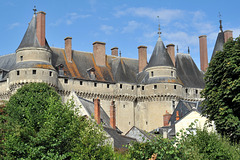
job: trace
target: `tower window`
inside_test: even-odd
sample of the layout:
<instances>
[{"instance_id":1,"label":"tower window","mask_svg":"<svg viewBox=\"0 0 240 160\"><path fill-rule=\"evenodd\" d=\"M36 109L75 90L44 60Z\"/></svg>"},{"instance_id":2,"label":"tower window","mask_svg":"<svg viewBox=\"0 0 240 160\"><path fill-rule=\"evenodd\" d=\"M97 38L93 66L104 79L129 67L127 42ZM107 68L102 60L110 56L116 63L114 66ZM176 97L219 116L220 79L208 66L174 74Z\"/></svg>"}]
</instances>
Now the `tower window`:
<instances>
[{"instance_id":1,"label":"tower window","mask_svg":"<svg viewBox=\"0 0 240 160\"><path fill-rule=\"evenodd\" d=\"M120 88L122 89L122 84L120 84Z\"/></svg>"},{"instance_id":2,"label":"tower window","mask_svg":"<svg viewBox=\"0 0 240 160\"><path fill-rule=\"evenodd\" d=\"M134 86L132 86L132 90L134 90Z\"/></svg>"},{"instance_id":3,"label":"tower window","mask_svg":"<svg viewBox=\"0 0 240 160\"><path fill-rule=\"evenodd\" d=\"M36 70L32 70L32 74L36 74Z\"/></svg>"},{"instance_id":4,"label":"tower window","mask_svg":"<svg viewBox=\"0 0 240 160\"><path fill-rule=\"evenodd\" d=\"M80 85L83 85L83 83L84 82L80 81Z\"/></svg>"},{"instance_id":5,"label":"tower window","mask_svg":"<svg viewBox=\"0 0 240 160\"><path fill-rule=\"evenodd\" d=\"M188 89L185 89L185 92L188 93Z\"/></svg>"},{"instance_id":6,"label":"tower window","mask_svg":"<svg viewBox=\"0 0 240 160\"><path fill-rule=\"evenodd\" d=\"M154 75L153 70L151 73L152 78Z\"/></svg>"},{"instance_id":7,"label":"tower window","mask_svg":"<svg viewBox=\"0 0 240 160\"><path fill-rule=\"evenodd\" d=\"M154 85L154 89L157 89L157 85Z\"/></svg>"},{"instance_id":8,"label":"tower window","mask_svg":"<svg viewBox=\"0 0 240 160\"><path fill-rule=\"evenodd\" d=\"M52 76L52 71L50 71L49 74L49 76Z\"/></svg>"},{"instance_id":9,"label":"tower window","mask_svg":"<svg viewBox=\"0 0 240 160\"><path fill-rule=\"evenodd\" d=\"M173 76L173 71L171 71L171 76Z\"/></svg>"},{"instance_id":10,"label":"tower window","mask_svg":"<svg viewBox=\"0 0 240 160\"><path fill-rule=\"evenodd\" d=\"M17 75L20 75L20 71L17 71Z\"/></svg>"},{"instance_id":11,"label":"tower window","mask_svg":"<svg viewBox=\"0 0 240 160\"><path fill-rule=\"evenodd\" d=\"M198 90L196 90L196 94L198 94Z\"/></svg>"},{"instance_id":12,"label":"tower window","mask_svg":"<svg viewBox=\"0 0 240 160\"><path fill-rule=\"evenodd\" d=\"M64 79L64 83L67 84L68 83L68 79Z\"/></svg>"},{"instance_id":13,"label":"tower window","mask_svg":"<svg viewBox=\"0 0 240 160\"><path fill-rule=\"evenodd\" d=\"M178 86L174 85L174 89L178 88L176 87Z\"/></svg>"},{"instance_id":14,"label":"tower window","mask_svg":"<svg viewBox=\"0 0 240 160\"><path fill-rule=\"evenodd\" d=\"M123 105L123 108L125 108L125 105Z\"/></svg>"},{"instance_id":15,"label":"tower window","mask_svg":"<svg viewBox=\"0 0 240 160\"><path fill-rule=\"evenodd\" d=\"M97 83L95 81L94 86L95 87L97 87Z\"/></svg>"},{"instance_id":16,"label":"tower window","mask_svg":"<svg viewBox=\"0 0 240 160\"><path fill-rule=\"evenodd\" d=\"M111 87L109 86L111 85L107 84L107 88Z\"/></svg>"},{"instance_id":17,"label":"tower window","mask_svg":"<svg viewBox=\"0 0 240 160\"><path fill-rule=\"evenodd\" d=\"M148 122L146 120L146 125L148 125Z\"/></svg>"},{"instance_id":18,"label":"tower window","mask_svg":"<svg viewBox=\"0 0 240 160\"><path fill-rule=\"evenodd\" d=\"M20 56L20 60L23 61L23 56Z\"/></svg>"},{"instance_id":19,"label":"tower window","mask_svg":"<svg viewBox=\"0 0 240 160\"><path fill-rule=\"evenodd\" d=\"M144 90L144 86L142 86L142 90Z\"/></svg>"}]
</instances>

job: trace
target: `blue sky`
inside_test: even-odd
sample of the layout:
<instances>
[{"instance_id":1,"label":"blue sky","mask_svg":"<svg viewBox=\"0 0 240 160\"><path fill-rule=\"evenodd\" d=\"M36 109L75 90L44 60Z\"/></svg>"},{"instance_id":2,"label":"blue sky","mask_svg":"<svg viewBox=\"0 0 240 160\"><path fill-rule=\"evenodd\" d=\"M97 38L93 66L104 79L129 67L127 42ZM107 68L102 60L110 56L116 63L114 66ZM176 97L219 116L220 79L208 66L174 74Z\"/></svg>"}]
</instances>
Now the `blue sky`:
<instances>
[{"instance_id":1,"label":"blue sky","mask_svg":"<svg viewBox=\"0 0 240 160\"><path fill-rule=\"evenodd\" d=\"M219 20L218 13L221 12L224 30L233 30L233 34L234 38L240 35L240 21L238 12L240 5L240 0L203 0L199 1L185 0L92 0L70 0L66 1L54 0L0 0L0 7L1 19L0 32L1 36L0 55L3 55L15 52L22 39L33 14L33 6L36 5L38 11L42 11L46 12L46 37L50 46L64 48L64 38L68 36L72 37L72 46L74 50L92 52L92 43L96 41L101 41L106 43L106 54L110 54L112 47L118 47L121 52L123 57L138 58L138 53L137 46L144 45L148 47L148 57L150 57L158 37L158 21L157 16L159 16L163 41L165 45L171 43L178 45L180 53L187 53L187 47L190 46L190 53L198 67L199 65L199 44L198 37L201 35L207 35L208 47L208 57L210 59L219 29Z\"/></svg>"}]
</instances>

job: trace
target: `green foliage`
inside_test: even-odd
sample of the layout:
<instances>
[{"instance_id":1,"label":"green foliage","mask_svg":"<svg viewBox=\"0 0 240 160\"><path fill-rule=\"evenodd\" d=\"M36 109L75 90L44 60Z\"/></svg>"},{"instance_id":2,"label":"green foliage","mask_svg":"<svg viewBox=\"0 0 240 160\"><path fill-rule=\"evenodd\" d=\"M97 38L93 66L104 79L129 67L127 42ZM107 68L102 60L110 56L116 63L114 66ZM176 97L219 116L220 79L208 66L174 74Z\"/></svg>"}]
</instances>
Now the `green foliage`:
<instances>
[{"instance_id":1,"label":"green foliage","mask_svg":"<svg viewBox=\"0 0 240 160\"><path fill-rule=\"evenodd\" d=\"M0 145L4 159L84 159L111 159L113 155L113 152L110 146L104 144L105 137L102 131L102 128L86 118L77 116L75 112L73 102L66 104L62 104L60 96L56 93L54 89L43 83L31 83L17 90L17 93L12 96L7 104L5 111L8 116L1 117L7 122L5 124L1 123L0 126L3 130L4 140Z\"/></svg>"},{"instance_id":2,"label":"green foliage","mask_svg":"<svg viewBox=\"0 0 240 160\"><path fill-rule=\"evenodd\" d=\"M202 95L205 99L202 105L203 107L203 115L207 116L209 119L214 121L216 126L217 131L222 135L225 135L230 138L232 142L239 142L240 138L240 77L240 36L234 40L233 39L229 40L224 46L223 51L219 51L213 58L210 63L207 71L205 75L206 86L202 93Z\"/></svg>"},{"instance_id":3,"label":"green foliage","mask_svg":"<svg viewBox=\"0 0 240 160\"><path fill-rule=\"evenodd\" d=\"M133 142L129 147L129 159L143 160L151 158L151 157L153 154L157 154L157 159L162 160L167 159L179 159L182 157L181 148L178 148L174 146L174 140L165 139L160 136L158 136L153 139L153 140L142 143L137 142Z\"/></svg>"},{"instance_id":4,"label":"green foliage","mask_svg":"<svg viewBox=\"0 0 240 160\"><path fill-rule=\"evenodd\" d=\"M182 146L183 152L185 156L185 159L193 160L198 159L213 159L220 160L231 159L235 160L236 159L240 159L240 149L239 145L235 145L230 143L229 139L225 138L223 138L219 135L216 133L212 132L208 132L206 128L202 129L204 130L198 129L197 128L196 133L191 132L189 128L188 133L190 134L183 133L183 131L181 132L182 134L178 142L177 143L178 146Z\"/></svg>"}]
</instances>

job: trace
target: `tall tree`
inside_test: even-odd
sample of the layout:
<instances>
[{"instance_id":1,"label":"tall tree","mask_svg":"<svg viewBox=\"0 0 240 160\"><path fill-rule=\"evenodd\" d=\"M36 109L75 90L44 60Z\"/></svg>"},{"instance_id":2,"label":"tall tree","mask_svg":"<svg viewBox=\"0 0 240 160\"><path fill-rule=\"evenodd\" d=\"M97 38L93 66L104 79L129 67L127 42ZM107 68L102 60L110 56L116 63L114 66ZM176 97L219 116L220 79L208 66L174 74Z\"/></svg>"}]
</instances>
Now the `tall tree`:
<instances>
[{"instance_id":1,"label":"tall tree","mask_svg":"<svg viewBox=\"0 0 240 160\"><path fill-rule=\"evenodd\" d=\"M107 145L104 145L105 138L101 128L90 120L88 120L84 117L77 116L74 110L74 103L62 104L60 96L56 93L54 89L43 83L31 83L20 88L10 99L5 108L7 115L5 118L6 122L1 126L4 131L4 141L0 144L4 151L2 152L4 159L81 159L110 159L112 154L111 146Z\"/></svg>"},{"instance_id":2,"label":"tall tree","mask_svg":"<svg viewBox=\"0 0 240 160\"><path fill-rule=\"evenodd\" d=\"M205 88L202 93L202 94L205 99L202 105L203 107L203 115L207 116L209 119L214 121L218 132L229 137L233 141L238 141L239 143L240 137L240 36L234 40L232 39L228 40L228 42L224 44L223 51L219 51L212 59L205 75L205 80L206 84Z\"/></svg>"}]
</instances>

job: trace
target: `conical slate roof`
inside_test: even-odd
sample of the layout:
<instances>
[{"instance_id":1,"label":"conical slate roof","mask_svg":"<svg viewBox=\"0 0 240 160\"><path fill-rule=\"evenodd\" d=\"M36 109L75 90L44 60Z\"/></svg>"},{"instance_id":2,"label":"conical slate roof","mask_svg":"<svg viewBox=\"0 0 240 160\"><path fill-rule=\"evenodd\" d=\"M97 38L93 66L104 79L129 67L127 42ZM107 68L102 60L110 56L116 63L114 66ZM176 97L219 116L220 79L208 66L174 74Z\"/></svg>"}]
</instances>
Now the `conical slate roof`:
<instances>
[{"instance_id":1,"label":"conical slate roof","mask_svg":"<svg viewBox=\"0 0 240 160\"><path fill-rule=\"evenodd\" d=\"M218 34L214 49L212 55L211 59L214 57L217 51L222 51L223 50L223 46L225 41L224 36L224 32L222 31L221 30Z\"/></svg>"},{"instance_id":2,"label":"conical slate roof","mask_svg":"<svg viewBox=\"0 0 240 160\"><path fill-rule=\"evenodd\" d=\"M38 40L36 33L36 28L37 18L35 14L34 14L30 23L29 24L27 31L26 31L24 36L18 48L18 49L28 47L45 48L50 49L50 46L49 48L48 44L46 40L45 46L41 46Z\"/></svg>"},{"instance_id":3,"label":"conical slate roof","mask_svg":"<svg viewBox=\"0 0 240 160\"><path fill-rule=\"evenodd\" d=\"M173 63L168 53L167 52L162 40L161 37L159 37L156 44L153 52L148 64L145 69L150 67L159 66L169 66L174 67Z\"/></svg>"}]
</instances>

